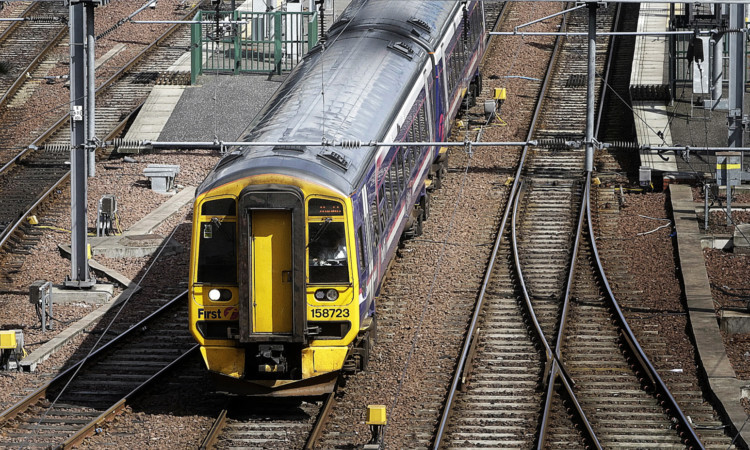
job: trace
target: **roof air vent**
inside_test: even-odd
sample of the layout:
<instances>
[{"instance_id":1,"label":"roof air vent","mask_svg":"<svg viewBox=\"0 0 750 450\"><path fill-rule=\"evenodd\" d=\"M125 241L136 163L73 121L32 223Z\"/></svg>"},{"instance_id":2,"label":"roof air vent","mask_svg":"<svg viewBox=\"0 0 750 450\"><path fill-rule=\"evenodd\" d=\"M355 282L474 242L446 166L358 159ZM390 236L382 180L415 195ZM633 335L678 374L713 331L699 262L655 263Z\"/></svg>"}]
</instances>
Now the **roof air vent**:
<instances>
[{"instance_id":1,"label":"roof air vent","mask_svg":"<svg viewBox=\"0 0 750 450\"><path fill-rule=\"evenodd\" d=\"M305 148L303 146L295 145L278 145L273 147L273 151L277 152L284 151L303 153L305 152Z\"/></svg>"},{"instance_id":2,"label":"roof air vent","mask_svg":"<svg viewBox=\"0 0 750 450\"><path fill-rule=\"evenodd\" d=\"M414 52L413 48L403 42L393 42L388 45L388 48L394 51L411 60L413 57Z\"/></svg>"},{"instance_id":3,"label":"roof air vent","mask_svg":"<svg viewBox=\"0 0 750 450\"><path fill-rule=\"evenodd\" d=\"M349 161L345 156L337 152L328 150L318 154L319 158L326 160L332 163L345 171L348 169Z\"/></svg>"},{"instance_id":4,"label":"roof air vent","mask_svg":"<svg viewBox=\"0 0 750 450\"><path fill-rule=\"evenodd\" d=\"M423 20L418 18L412 18L408 20L407 19L407 23L411 24L420 28L426 32L430 33L432 32L432 28Z\"/></svg>"}]
</instances>

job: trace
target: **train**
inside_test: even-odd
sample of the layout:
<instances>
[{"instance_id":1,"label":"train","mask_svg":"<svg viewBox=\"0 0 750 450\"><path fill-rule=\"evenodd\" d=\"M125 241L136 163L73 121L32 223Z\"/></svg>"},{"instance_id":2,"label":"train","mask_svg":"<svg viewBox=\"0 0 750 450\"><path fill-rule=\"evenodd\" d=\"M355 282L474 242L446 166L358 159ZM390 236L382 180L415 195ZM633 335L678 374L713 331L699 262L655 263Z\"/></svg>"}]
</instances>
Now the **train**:
<instances>
[{"instance_id":1,"label":"train","mask_svg":"<svg viewBox=\"0 0 750 450\"><path fill-rule=\"evenodd\" d=\"M377 331L377 299L388 268L403 236L417 236L428 213L428 195L445 170L446 148L431 144L446 140L459 109L478 96L483 83L479 65L486 48L485 14L483 1L353 0L326 34L325 41L311 50L287 77L243 133L242 142L254 143L225 154L197 189L194 206L189 277L189 328L200 348L207 370L216 378L222 390L249 396L313 396L332 392L339 374L365 370ZM351 145L324 145L328 142L347 142Z\"/></svg>"}]
</instances>

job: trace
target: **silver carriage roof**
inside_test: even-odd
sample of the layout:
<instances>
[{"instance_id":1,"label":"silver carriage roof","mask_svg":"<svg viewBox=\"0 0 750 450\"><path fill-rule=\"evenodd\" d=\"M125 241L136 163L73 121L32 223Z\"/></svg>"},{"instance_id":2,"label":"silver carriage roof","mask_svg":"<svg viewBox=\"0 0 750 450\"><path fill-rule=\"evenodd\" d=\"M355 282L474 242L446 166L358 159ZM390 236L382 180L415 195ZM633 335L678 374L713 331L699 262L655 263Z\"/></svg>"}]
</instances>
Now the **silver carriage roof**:
<instances>
[{"instance_id":1,"label":"silver carriage roof","mask_svg":"<svg viewBox=\"0 0 750 450\"><path fill-rule=\"evenodd\" d=\"M254 120L242 140L248 142L313 142L350 140L379 141L384 138L429 57L428 53L442 32L457 2L441 1L368 0L353 2L331 30L328 41L312 50L291 73ZM367 169L376 152L375 147L345 148L278 146L271 147L243 147L222 159L199 187L197 194L245 177L270 173L295 176L330 187L345 195L349 195ZM341 156L337 158L326 157L332 151ZM426 39L428 29L435 30ZM416 38L416 28L422 37Z\"/></svg>"}]
</instances>

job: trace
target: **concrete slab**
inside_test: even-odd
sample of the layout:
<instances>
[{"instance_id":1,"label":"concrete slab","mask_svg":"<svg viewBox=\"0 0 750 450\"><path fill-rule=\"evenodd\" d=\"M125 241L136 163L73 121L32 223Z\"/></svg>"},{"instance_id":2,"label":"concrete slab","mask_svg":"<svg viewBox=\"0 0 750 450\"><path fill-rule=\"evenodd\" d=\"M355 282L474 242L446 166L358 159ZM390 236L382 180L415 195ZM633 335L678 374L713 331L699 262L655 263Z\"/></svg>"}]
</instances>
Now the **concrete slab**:
<instances>
[{"instance_id":1,"label":"concrete slab","mask_svg":"<svg viewBox=\"0 0 750 450\"><path fill-rule=\"evenodd\" d=\"M93 257L104 256L109 258L136 257L149 256L164 246L164 251L168 254L182 251L183 247L175 241L171 240L165 243L165 237L160 235L152 234L153 230L184 206L192 203L195 195L195 187L186 187L171 197L161 205L127 230L120 236L89 237ZM65 250L69 252L66 246Z\"/></svg>"},{"instance_id":2,"label":"concrete slab","mask_svg":"<svg viewBox=\"0 0 750 450\"><path fill-rule=\"evenodd\" d=\"M723 332L730 334L750 334L750 313L738 311L722 310L720 313L720 327Z\"/></svg>"},{"instance_id":3,"label":"concrete slab","mask_svg":"<svg viewBox=\"0 0 750 450\"><path fill-rule=\"evenodd\" d=\"M126 288L130 287L134 284L130 278L115 270L104 266L93 259L89 259L89 267L97 273L102 274L115 281ZM58 244L58 247L61 251L69 256L71 253L70 245Z\"/></svg>"},{"instance_id":4,"label":"concrete slab","mask_svg":"<svg viewBox=\"0 0 750 450\"><path fill-rule=\"evenodd\" d=\"M102 56L95 61L95 68L98 68L102 65L125 49L127 45L122 43L118 43Z\"/></svg>"},{"instance_id":5,"label":"concrete slab","mask_svg":"<svg viewBox=\"0 0 750 450\"><path fill-rule=\"evenodd\" d=\"M183 247L178 243L172 240L165 243L165 237L160 235L154 234L135 235L130 234L120 236L89 238L93 257L100 256L111 258L136 258L150 256L164 246L163 254L174 254L183 250Z\"/></svg>"},{"instance_id":6,"label":"concrete slab","mask_svg":"<svg viewBox=\"0 0 750 450\"><path fill-rule=\"evenodd\" d=\"M746 446L750 441L750 427L742 428L747 416L740 402L741 390L744 383L738 380L727 356L713 304L713 300L701 246L701 238L695 213L695 206L690 185L669 185L670 198L677 237L680 270L686 296L690 323L695 340L699 359L708 377L709 387L715 396L717 401L715 406L723 409L735 428L735 433L742 429L740 436Z\"/></svg>"},{"instance_id":7,"label":"concrete slab","mask_svg":"<svg viewBox=\"0 0 750 450\"><path fill-rule=\"evenodd\" d=\"M144 140L155 141L157 140L169 118L170 114L179 101L185 89L184 86L159 85L154 87L138 115L125 136L125 140Z\"/></svg>"},{"instance_id":8,"label":"concrete slab","mask_svg":"<svg viewBox=\"0 0 750 450\"><path fill-rule=\"evenodd\" d=\"M189 186L184 188L142 219L128 229L124 234L141 235L150 233L172 215L176 213L182 207L193 202L195 195L196 187Z\"/></svg>"},{"instance_id":9,"label":"concrete slab","mask_svg":"<svg viewBox=\"0 0 750 450\"><path fill-rule=\"evenodd\" d=\"M114 291L114 285L101 283L97 283L89 289L67 289L58 285L53 286L51 293L53 304L86 303L99 305L107 303L112 299Z\"/></svg>"}]
</instances>

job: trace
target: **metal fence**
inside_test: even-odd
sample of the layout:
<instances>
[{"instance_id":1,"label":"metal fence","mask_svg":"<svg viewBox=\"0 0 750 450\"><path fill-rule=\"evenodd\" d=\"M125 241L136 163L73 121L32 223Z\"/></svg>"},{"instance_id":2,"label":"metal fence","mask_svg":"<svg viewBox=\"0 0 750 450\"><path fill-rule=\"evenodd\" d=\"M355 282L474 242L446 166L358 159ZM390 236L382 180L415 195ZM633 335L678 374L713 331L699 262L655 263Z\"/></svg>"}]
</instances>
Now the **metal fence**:
<instances>
[{"instance_id":1,"label":"metal fence","mask_svg":"<svg viewBox=\"0 0 750 450\"><path fill-rule=\"evenodd\" d=\"M689 43L693 39L693 35L680 35L675 37L675 45L674 50L676 59L675 70L675 81L678 83L691 83L693 78L691 64L688 60L687 56ZM728 40L724 39L723 43L722 60L722 71L724 75L724 81L726 84L729 71ZM713 58L714 48L712 44L709 47L709 53L704 55L703 70L712 71L710 62ZM745 57L745 82L747 85L750 81L750 68L747 57ZM748 55L748 47L749 43L746 40L745 49L745 55Z\"/></svg>"},{"instance_id":2,"label":"metal fence","mask_svg":"<svg viewBox=\"0 0 750 450\"><path fill-rule=\"evenodd\" d=\"M192 26L191 35L191 83L195 83L197 76L204 72L241 73L281 73L292 69L310 49L318 43L318 17L316 12L294 12L280 11L260 13L236 11L199 11Z\"/></svg>"}]
</instances>

